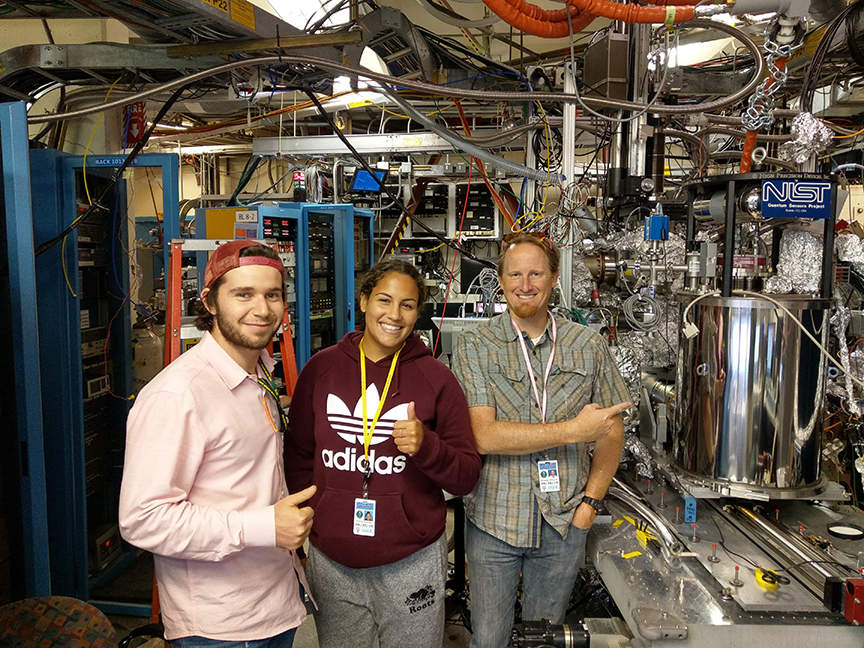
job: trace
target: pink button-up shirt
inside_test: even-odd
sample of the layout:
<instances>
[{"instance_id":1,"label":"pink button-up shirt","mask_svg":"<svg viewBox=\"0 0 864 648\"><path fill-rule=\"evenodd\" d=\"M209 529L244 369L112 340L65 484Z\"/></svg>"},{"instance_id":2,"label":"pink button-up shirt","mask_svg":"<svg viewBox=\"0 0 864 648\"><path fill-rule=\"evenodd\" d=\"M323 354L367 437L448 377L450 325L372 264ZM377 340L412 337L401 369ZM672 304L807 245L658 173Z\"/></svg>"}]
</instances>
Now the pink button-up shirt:
<instances>
[{"instance_id":1,"label":"pink button-up shirt","mask_svg":"<svg viewBox=\"0 0 864 648\"><path fill-rule=\"evenodd\" d=\"M254 640L272 637L301 624L306 613L298 594L298 579L306 587L305 576L295 553L276 547L274 504L287 494L282 466L282 441L272 422L278 426L279 413L254 376L246 373L208 333L203 339L152 380L139 394L128 418L125 462L120 498L120 527L123 537L132 544L155 554L155 564L166 639L195 635L221 640ZM261 358L270 371L274 361L263 351Z\"/></svg>"}]
</instances>

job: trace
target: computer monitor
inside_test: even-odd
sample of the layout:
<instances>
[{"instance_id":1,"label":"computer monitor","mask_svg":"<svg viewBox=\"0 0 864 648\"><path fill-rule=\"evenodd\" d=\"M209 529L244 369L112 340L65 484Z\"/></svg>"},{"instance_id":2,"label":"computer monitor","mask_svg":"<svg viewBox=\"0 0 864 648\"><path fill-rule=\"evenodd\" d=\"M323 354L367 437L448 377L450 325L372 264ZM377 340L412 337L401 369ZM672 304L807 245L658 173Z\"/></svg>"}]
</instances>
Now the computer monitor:
<instances>
[{"instance_id":1,"label":"computer monitor","mask_svg":"<svg viewBox=\"0 0 864 648\"><path fill-rule=\"evenodd\" d=\"M375 177L364 169L358 168L355 173L351 184L350 193L355 194L376 194L381 193L382 189L381 187L387 175L387 170L381 169L375 171Z\"/></svg>"},{"instance_id":2,"label":"computer monitor","mask_svg":"<svg viewBox=\"0 0 864 648\"><path fill-rule=\"evenodd\" d=\"M487 318L477 317L473 318L446 317L435 323L440 323L440 341L439 350L442 355L451 356L455 347L456 339L461 332L467 329L473 328L484 322L488 322Z\"/></svg>"}]
</instances>

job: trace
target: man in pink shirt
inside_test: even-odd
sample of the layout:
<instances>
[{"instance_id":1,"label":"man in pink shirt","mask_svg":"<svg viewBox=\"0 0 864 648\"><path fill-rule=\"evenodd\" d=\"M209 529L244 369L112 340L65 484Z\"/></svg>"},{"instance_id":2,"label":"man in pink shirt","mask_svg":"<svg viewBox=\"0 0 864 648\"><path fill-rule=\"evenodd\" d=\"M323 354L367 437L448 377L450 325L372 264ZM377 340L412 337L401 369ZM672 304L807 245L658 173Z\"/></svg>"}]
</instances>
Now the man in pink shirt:
<instances>
[{"instance_id":1,"label":"man in pink shirt","mask_svg":"<svg viewBox=\"0 0 864 648\"><path fill-rule=\"evenodd\" d=\"M313 509L300 506L316 492L313 486L290 496L287 491L282 460L282 435L286 424L272 380L273 361L265 349L282 321L284 310L284 267L273 249L250 241L233 241L220 245L207 264L196 326L205 332L201 341L162 371L141 392L128 417L125 462L120 498L120 529L125 540L154 554L165 636L175 648L291 648L296 627L306 618L300 587L306 588L305 575L295 552L305 541L312 524Z\"/></svg>"}]
</instances>

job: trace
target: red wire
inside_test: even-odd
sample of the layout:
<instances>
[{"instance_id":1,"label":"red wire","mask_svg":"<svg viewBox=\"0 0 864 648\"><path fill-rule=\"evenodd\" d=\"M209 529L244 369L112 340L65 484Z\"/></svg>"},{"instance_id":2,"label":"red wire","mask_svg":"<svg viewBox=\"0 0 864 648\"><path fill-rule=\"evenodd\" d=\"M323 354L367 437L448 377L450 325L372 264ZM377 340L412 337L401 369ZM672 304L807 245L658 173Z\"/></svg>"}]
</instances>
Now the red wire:
<instances>
[{"instance_id":1,"label":"red wire","mask_svg":"<svg viewBox=\"0 0 864 648\"><path fill-rule=\"evenodd\" d=\"M446 308L449 297L449 292L453 277L456 259L458 255L458 250L455 250L454 252L450 275L445 293L445 297L441 319L439 322L439 328L435 343L433 347L433 357L436 356L438 344L440 340L441 333L441 329L446 312ZM467 211L467 206L469 202L469 198L471 181L473 166L469 164L469 173L466 188L465 199L458 232L457 239L461 239L465 216Z\"/></svg>"}]
</instances>

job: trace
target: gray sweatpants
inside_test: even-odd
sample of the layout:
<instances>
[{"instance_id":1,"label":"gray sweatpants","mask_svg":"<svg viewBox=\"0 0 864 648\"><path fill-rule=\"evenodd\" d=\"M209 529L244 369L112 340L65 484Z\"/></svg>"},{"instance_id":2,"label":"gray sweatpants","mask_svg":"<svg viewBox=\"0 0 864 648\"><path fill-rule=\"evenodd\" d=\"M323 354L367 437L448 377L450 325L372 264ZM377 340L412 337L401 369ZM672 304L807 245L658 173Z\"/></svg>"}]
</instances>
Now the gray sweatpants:
<instances>
[{"instance_id":1,"label":"gray sweatpants","mask_svg":"<svg viewBox=\"0 0 864 648\"><path fill-rule=\"evenodd\" d=\"M358 569L345 567L331 560L311 544L306 569L308 582L319 609L314 615L320 647L325 648L406 648L442 648L445 611L445 581L447 566L447 543L445 533L436 542L395 563L377 567Z\"/></svg>"}]
</instances>

